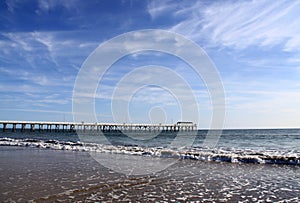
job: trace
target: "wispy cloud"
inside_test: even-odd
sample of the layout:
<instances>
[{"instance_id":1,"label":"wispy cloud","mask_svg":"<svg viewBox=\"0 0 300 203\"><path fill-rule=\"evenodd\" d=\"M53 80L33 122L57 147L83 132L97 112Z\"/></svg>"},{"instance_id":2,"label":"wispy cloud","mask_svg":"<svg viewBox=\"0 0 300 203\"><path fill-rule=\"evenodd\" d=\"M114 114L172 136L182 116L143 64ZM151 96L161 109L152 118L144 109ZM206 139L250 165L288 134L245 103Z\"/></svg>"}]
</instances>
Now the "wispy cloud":
<instances>
[{"instance_id":1,"label":"wispy cloud","mask_svg":"<svg viewBox=\"0 0 300 203\"><path fill-rule=\"evenodd\" d=\"M84 41L77 38L68 36L73 34L72 33L64 32L40 32L34 31L32 32L19 32L15 33L9 32L4 32L0 33L7 40L1 40L0 43L2 55L3 58L11 59L11 55L14 55L25 61L32 67L36 67L40 66L43 61L47 61L58 68L60 66L65 65L62 58L68 56L67 60L70 60L70 56L72 58L78 57L78 55L81 55L83 59L99 44L94 42L88 41Z\"/></svg>"},{"instance_id":2,"label":"wispy cloud","mask_svg":"<svg viewBox=\"0 0 300 203\"><path fill-rule=\"evenodd\" d=\"M38 10L36 10L37 13L48 12L57 8L57 7L61 7L66 9L69 10L77 11L77 9L80 9L76 6L78 5L78 1L74 0L73 1L63 0L38 0Z\"/></svg>"},{"instance_id":3,"label":"wispy cloud","mask_svg":"<svg viewBox=\"0 0 300 203\"><path fill-rule=\"evenodd\" d=\"M6 76L10 77L10 78L20 82L19 84L22 86L22 82L26 82L29 86L31 82L32 84L30 85L37 85L46 87L47 86L57 86L72 87L72 82L73 84L74 77L70 78L65 77L59 78L50 77L46 74L42 72L36 71L38 72L29 72L25 70L18 68L8 68L0 67L0 73L4 74ZM18 83L15 83L14 88L17 91L22 91L19 86ZM0 88L0 90L4 91L7 90L7 86L3 87L4 88ZM32 88L35 89L37 88Z\"/></svg>"},{"instance_id":4,"label":"wispy cloud","mask_svg":"<svg viewBox=\"0 0 300 203\"><path fill-rule=\"evenodd\" d=\"M17 4L16 0L6 0L5 2L7 6L9 12L13 13L16 6L16 2Z\"/></svg>"},{"instance_id":5,"label":"wispy cloud","mask_svg":"<svg viewBox=\"0 0 300 203\"><path fill-rule=\"evenodd\" d=\"M210 40L211 46L224 46L239 49L243 49L250 46L272 46L282 44L285 51L290 51L299 50L300 41L299 39L300 23L297 19L298 11L300 7L300 3L296 1L279 1L275 2L265 1L257 1L227 1L211 3L210 5L205 6L201 3L195 3L188 6L181 10L177 10L177 13L184 14L184 19L172 27L171 30L181 33L197 41L200 39Z\"/></svg>"},{"instance_id":6,"label":"wispy cloud","mask_svg":"<svg viewBox=\"0 0 300 203\"><path fill-rule=\"evenodd\" d=\"M174 10L174 6L177 5L171 2L173 1L159 1L153 0L155 1L151 1L148 5L148 11L152 18L154 19L166 13L168 13L173 10Z\"/></svg>"},{"instance_id":7,"label":"wispy cloud","mask_svg":"<svg viewBox=\"0 0 300 203\"><path fill-rule=\"evenodd\" d=\"M4 108L6 109L0 108L0 110L5 111L9 111L13 112L11 111L18 112L28 112L45 113L56 114L60 114L64 115L67 114L71 115L76 114L76 112L66 111L49 110L45 109L29 109L13 108ZM111 115L101 114L97 114L97 116L102 117L111 117Z\"/></svg>"}]
</instances>

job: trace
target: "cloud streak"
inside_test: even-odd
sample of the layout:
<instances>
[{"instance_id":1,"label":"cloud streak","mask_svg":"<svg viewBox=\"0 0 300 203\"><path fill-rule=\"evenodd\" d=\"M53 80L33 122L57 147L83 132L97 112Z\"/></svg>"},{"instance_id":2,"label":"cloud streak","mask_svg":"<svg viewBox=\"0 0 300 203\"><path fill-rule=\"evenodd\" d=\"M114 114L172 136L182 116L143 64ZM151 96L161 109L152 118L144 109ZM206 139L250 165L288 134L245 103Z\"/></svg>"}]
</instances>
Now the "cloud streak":
<instances>
[{"instance_id":1,"label":"cloud streak","mask_svg":"<svg viewBox=\"0 0 300 203\"><path fill-rule=\"evenodd\" d=\"M211 46L223 46L238 49L244 49L251 46L258 46L260 47L271 46L282 44L285 51L299 51L300 39L298 34L300 31L300 23L297 19L297 14L300 7L300 2L280 1L270 3L270 1L257 1L227 1L211 3L210 5L205 6L201 3L192 4L182 9L177 10L176 13L180 14L185 19L170 28L170 30L183 34L197 41L198 41L204 37L209 40ZM179 8L175 6L171 6L174 10Z\"/></svg>"}]
</instances>

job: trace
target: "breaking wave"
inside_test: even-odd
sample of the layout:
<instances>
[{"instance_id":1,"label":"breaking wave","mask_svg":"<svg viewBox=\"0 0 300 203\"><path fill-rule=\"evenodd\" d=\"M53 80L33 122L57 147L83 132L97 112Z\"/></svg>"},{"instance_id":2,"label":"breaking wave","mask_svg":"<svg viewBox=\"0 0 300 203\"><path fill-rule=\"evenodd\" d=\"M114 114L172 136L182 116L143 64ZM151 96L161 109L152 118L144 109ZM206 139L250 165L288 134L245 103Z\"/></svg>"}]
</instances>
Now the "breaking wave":
<instances>
[{"instance_id":1,"label":"breaking wave","mask_svg":"<svg viewBox=\"0 0 300 203\"><path fill-rule=\"evenodd\" d=\"M266 151L242 150L231 148L203 148L197 147L173 149L160 147L123 146L117 145L105 145L101 144L66 141L50 140L27 139L0 138L0 146L12 146L31 147L43 149L61 150L80 151L89 152L108 153L132 155L143 156L150 156L164 158L189 159L194 160L219 162L242 163L269 164L299 165L300 165L300 154L296 152L292 151L287 152L267 150Z\"/></svg>"}]
</instances>

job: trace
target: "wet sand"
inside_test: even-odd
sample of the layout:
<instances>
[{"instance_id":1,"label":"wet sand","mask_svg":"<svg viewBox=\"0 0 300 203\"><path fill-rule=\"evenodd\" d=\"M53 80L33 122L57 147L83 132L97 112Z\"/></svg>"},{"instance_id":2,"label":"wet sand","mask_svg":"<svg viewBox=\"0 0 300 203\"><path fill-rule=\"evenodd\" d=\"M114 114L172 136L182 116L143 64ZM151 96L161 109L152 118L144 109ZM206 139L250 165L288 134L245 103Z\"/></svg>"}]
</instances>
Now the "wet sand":
<instances>
[{"instance_id":1,"label":"wet sand","mask_svg":"<svg viewBox=\"0 0 300 203\"><path fill-rule=\"evenodd\" d=\"M82 152L30 148L26 147L8 147L0 146L0 202L11 201L22 202L30 200L37 202L71 202L83 200L87 202L104 201L148 201L183 202L190 201L215 202L272 202L277 201L300 202L300 170L299 166L252 164L242 164L207 162L188 160L181 160L165 170L154 174L139 176L128 176L114 172L102 166L92 158L88 153Z\"/></svg>"}]
</instances>

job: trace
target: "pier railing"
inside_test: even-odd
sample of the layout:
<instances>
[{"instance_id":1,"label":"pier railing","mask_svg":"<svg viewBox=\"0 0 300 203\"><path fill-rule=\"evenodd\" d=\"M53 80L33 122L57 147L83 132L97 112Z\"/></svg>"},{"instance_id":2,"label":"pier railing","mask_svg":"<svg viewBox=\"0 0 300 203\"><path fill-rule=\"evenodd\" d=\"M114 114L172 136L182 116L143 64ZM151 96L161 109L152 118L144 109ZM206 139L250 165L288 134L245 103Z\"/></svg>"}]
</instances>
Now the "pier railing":
<instances>
[{"instance_id":1,"label":"pier railing","mask_svg":"<svg viewBox=\"0 0 300 203\"><path fill-rule=\"evenodd\" d=\"M83 122L79 123L69 122L52 122L30 121L0 121L0 126L2 125L3 132L10 130L13 132L19 131L23 132L27 130L31 132L37 131L58 132L65 132L88 131L100 131L105 132L128 131L147 132L156 131L172 132L181 131L192 131L197 130L197 125L190 122L178 122L175 124L129 124L125 123L121 124L113 123L87 123Z\"/></svg>"}]
</instances>

